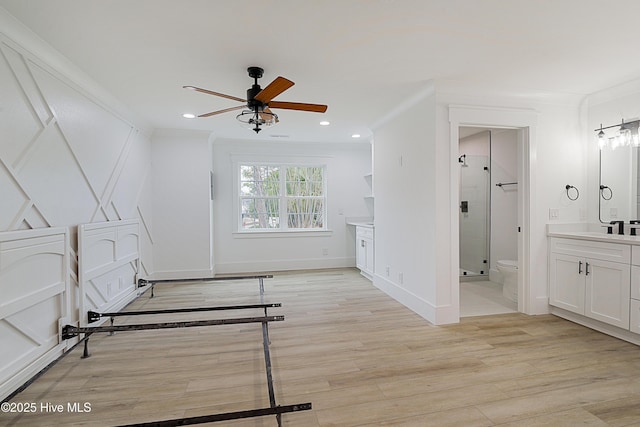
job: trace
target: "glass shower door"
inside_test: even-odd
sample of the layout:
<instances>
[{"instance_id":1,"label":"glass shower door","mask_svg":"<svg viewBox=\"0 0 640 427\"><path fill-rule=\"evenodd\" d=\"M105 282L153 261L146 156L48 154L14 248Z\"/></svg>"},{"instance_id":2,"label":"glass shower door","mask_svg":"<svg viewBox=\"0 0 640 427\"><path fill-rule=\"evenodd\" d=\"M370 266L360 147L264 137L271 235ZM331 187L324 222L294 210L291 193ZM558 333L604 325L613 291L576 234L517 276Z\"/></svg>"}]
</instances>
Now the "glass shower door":
<instances>
[{"instance_id":1,"label":"glass shower door","mask_svg":"<svg viewBox=\"0 0 640 427\"><path fill-rule=\"evenodd\" d=\"M465 155L465 160L460 167L460 201L459 212L460 218L459 222L460 226L459 234L460 242L460 276L469 276L488 275L489 265L488 255L489 251L488 227L489 221L489 183L490 177L489 173L488 156L472 155Z\"/></svg>"}]
</instances>

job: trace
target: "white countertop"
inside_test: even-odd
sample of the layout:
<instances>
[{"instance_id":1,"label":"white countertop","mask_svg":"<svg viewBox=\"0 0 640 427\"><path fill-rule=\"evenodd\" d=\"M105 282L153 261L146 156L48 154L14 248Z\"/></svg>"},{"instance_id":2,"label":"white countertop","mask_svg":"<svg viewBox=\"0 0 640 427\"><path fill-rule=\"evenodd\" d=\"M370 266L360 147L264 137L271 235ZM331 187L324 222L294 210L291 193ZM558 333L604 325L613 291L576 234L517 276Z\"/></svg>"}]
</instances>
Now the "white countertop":
<instances>
[{"instance_id":1,"label":"white countertop","mask_svg":"<svg viewBox=\"0 0 640 427\"><path fill-rule=\"evenodd\" d=\"M347 225L350 225L360 227L374 228L374 223L372 222L348 222Z\"/></svg>"},{"instance_id":2,"label":"white countertop","mask_svg":"<svg viewBox=\"0 0 640 427\"><path fill-rule=\"evenodd\" d=\"M555 231L553 232L549 231L547 236L551 237L570 238L575 239L597 241L613 243L622 243L632 245L640 245L640 236L623 235L613 234L606 234L606 232L582 231Z\"/></svg>"}]
</instances>

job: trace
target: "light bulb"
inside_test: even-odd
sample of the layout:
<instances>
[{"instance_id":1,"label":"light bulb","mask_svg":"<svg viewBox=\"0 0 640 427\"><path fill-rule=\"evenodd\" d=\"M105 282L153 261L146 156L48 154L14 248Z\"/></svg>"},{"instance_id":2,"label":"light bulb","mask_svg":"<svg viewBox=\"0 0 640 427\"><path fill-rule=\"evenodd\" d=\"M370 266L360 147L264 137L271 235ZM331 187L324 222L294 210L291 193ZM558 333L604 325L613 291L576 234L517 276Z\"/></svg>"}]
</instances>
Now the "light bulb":
<instances>
[{"instance_id":1,"label":"light bulb","mask_svg":"<svg viewBox=\"0 0 640 427\"><path fill-rule=\"evenodd\" d=\"M607 147L608 143L607 139L604 132L603 131L601 126L601 129L597 135L598 145L599 149L601 150Z\"/></svg>"}]
</instances>

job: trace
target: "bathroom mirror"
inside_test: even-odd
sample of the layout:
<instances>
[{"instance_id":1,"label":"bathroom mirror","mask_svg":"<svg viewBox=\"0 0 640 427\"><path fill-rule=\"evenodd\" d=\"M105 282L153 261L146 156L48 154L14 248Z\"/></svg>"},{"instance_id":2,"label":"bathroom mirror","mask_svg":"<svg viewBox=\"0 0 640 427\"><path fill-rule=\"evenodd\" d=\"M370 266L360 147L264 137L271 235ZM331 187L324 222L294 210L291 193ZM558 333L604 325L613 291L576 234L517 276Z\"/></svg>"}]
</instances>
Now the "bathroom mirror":
<instances>
[{"instance_id":1,"label":"bathroom mirror","mask_svg":"<svg viewBox=\"0 0 640 427\"><path fill-rule=\"evenodd\" d=\"M612 149L607 147L600 150L599 185L599 209L600 221L606 223L613 221L622 220L626 221L639 219L640 212L638 205L640 198L638 194L640 187L638 183L639 176L638 169L639 164L638 159L640 151L639 147L625 146Z\"/></svg>"}]
</instances>

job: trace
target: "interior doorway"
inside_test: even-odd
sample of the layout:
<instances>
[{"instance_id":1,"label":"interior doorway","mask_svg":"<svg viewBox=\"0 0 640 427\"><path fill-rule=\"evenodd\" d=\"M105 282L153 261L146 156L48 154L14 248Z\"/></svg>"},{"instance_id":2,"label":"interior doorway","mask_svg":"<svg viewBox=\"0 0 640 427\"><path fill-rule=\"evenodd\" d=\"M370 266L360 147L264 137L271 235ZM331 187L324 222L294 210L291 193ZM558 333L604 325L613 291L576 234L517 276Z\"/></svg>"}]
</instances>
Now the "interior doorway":
<instances>
[{"instance_id":1,"label":"interior doorway","mask_svg":"<svg viewBox=\"0 0 640 427\"><path fill-rule=\"evenodd\" d=\"M517 196L518 190L517 167L517 129L475 127L459 127L459 154L458 163L460 170L459 242L460 284L460 317L476 316L516 312L518 299L517 280L518 253L517 246Z\"/></svg>"},{"instance_id":2,"label":"interior doorway","mask_svg":"<svg viewBox=\"0 0 640 427\"><path fill-rule=\"evenodd\" d=\"M473 127L488 129L512 129L516 135L517 157L517 218L515 227L517 234L517 311L525 313L534 313L536 300L532 292L531 280L530 221L531 196L534 192L532 186L534 182L534 170L531 162L535 160L535 142L537 123L537 114L532 110L509 109L466 106L449 106L450 135L450 157L451 161L450 178L451 205L450 210L452 219L458 217L460 203L459 190L460 180L458 166L460 128ZM459 226L451 226L451 255L452 263L450 272L451 282L451 299L454 313L457 305L458 319L460 315L460 259Z\"/></svg>"}]
</instances>

